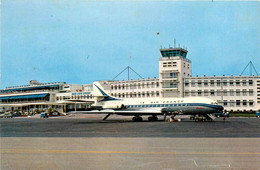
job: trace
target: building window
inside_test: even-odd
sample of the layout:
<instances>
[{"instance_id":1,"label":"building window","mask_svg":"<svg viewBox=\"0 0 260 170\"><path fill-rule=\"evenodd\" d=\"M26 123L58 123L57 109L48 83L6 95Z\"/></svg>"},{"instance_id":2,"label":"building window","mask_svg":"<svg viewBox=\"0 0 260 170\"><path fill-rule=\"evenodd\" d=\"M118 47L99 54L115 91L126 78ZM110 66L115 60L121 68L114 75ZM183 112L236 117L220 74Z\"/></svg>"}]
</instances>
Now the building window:
<instances>
[{"instance_id":1,"label":"building window","mask_svg":"<svg viewBox=\"0 0 260 170\"><path fill-rule=\"evenodd\" d=\"M193 87L195 87L195 80L192 80L191 85Z\"/></svg>"},{"instance_id":2,"label":"building window","mask_svg":"<svg viewBox=\"0 0 260 170\"><path fill-rule=\"evenodd\" d=\"M170 88L177 88L177 84L172 82L170 82Z\"/></svg>"},{"instance_id":3,"label":"building window","mask_svg":"<svg viewBox=\"0 0 260 170\"><path fill-rule=\"evenodd\" d=\"M192 96L196 96L195 90L192 90L191 93Z\"/></svg>"},{"instance_id":4,"label":"building window","mask_svg":"<svg viewBox=\"0 0 260 170\"><path fill-rule=\"evenodd\" d=\"M198 90L198 96L201 96L202 95L202 91L200 90Z\"/></svg>"},{"instance_id":5,"label":"building window","mask_svg":"<svg viewBox=\"0 0 260 170\"><path fill-rule=\"evenodd\" d=\"M247 106L247 100L243 100L243 106Z\"/></svg>"},{"instance_id":6,"label":"building window","mask_svg":"<svg viewBox=\"0 0 260 170\"><path fill-rule=\"evenodd\" d=\"M189 82L187 81L185 81L185 86L189 86Z\"/></svg>"},{"instance_id":7,"label":"building window","mask_svg":"<svg viewBox=\"0 0 260 170\"><path fill-rule=\"evenodd\" d=\"M246 80L242 80L242 85L244 86L248 85L247 84Z\"/></svg>"},{"instance_id":8,"label":"building window","mask_svg":"<svg viewBox=\"0 0 260 170\"><path fill-rule=\"evenodd\" d=\"M159 96L159 92L157 90L156 95L158 98Z\"/></svg>"},{"instance_id":9,"label":"building window","mask_svg":"<svg viewBox=\"0 0 260 170\"><path fill-rule=\"evenodd\" d=\"M249 89L249 96L253 96L253 89Z\"/></svg>"},{"instance_id":10,"label":"building window","mask_svg":"<svg viewBox=\"0 0 260 170\"><path fill-rule=\"evenodd\" d=\"M240 106L240 100L236 100L236 106Z\"/></svg>"},{"instance_id":11,"label":"building window","mask_svg":"<svg viewBox=\"0 0 260 170\"><path fill-rule=\"evenodd\" d=\"M201 83L202 84L200 79L199 81L198 79L198 86L201 87Z\"/></svg>"},{"instance_id":12,"label":"building window","mask_svg":"<svg viewBox=\"0 0 260 170\"><path fill-rule=\"evenodd\" d=\"M251 99L249 102L249 106L253 106L254 104L254 103Z\"/></svg>"},{"instance_id":13,"label":"building window","mask_svg":"<svg viewBox=\"0 0 260 170\"><path fill-rule=\"evenodd\" d=\"M224 107L225 106L229 105L227 104L227 100L224 100L223 103Z\"/></svg>"},{"instance_id":14,"label":"building window","mask_svg":"<svg viewBox=\"0 0 260 170\"><path fill-rule=\"evenodd\" d=\"M217 80L217 86L220 86L221 83L220 80Z\"/></svg>"},{"instance_id":15,"label":"building window","mask_svg":"<svg viewBox=\"0 0 260 170\"><path fill-rule=\"evenodd\" d=\"M233 80L230 80L229 82L230 86L233 86L234 84Z\"/></svg>"},{"instance_id":16,"label":"building window","mask_svg":"<svg viewBox=\"0 0 260 170\"><path fill-rule=\"evenodd\" d=\"M253 80L249 80L249 85L253 85Z\"/></svg>"},{"instance_id":17,"label":"building window","mask_svg":"<svg viewBox=\"0 0 260 170\"><path fill-rule=\"evenodd\" d=\"M237 89L236 92L236 96L240 96L240 89Z\"/></svg>"},{"instance_id":18,"label":"building window","mask_svg":"<svg viewBox=\"0 0 260 170\"><path fill-rule=\"evenodd\" d=\"M227 80L223 80L223 86L227 86Z\"/></svg>"},{"instance_id":19,"label":"building window","mask_svg":"<svg viewBox=\"0 0 260 170\"><path fill-rule=\"evenodd\" d=\"M208 90L204 90L204 96L208 96L209 95Z\"/></svg>"},{"instance_id":20,"label":"building window","mask_svg":"<svg viewBox=\"0 0 260 170\"><path fill-rule=\"evenodd\" d=\"M247 92L246 89L243 89L242 91L242 95L245 96L247 96Z\"/></svg>"},{"instance_id":21,"label":"building window","mask_svg":"<svg viewBox=\"0 0 260 170\"><path fill-rule=\"evenodd\" d=\"M177 73L170 73L170 78L176 78L177 77Z\"/></svg>"},{"instance_id":22,"label":"building window","mask_svg":"<svg viewBox=\"0 0 260 170\"><path fill-rule=\"evenodd\" d=\"M208 80L204 80L204 86L208 86Z\"/></svg>"},{"instance_id":23,"label":"building window","mask_svg":"<svg viewBox=\"0 0 260 170\"><path fill-rule=\"evenodd\" d=\"M240 86L240 80L236 80L236 85L239 86Z\"/></svg>"},{"instance_id":24,"label":"building window","mask_svg":"<svg viewBox=\"0 0 260 170\"><path fill-rule=\"evenodd\" d=\"M189 96L189 91L186 90L185 92L185 96Z\"/></svg>"},{"instance_id":25,"label":"building window","mask_svg":"<svg viewBox=\"0 0 260 170\"><path fill-rule=\"evenodd\" d=\"M224 96L227 96L227 90L224 90L223 93Z\"/></svg>"},{"instance_id":26,"label":"building window","mask_svg":"<svg viewBox=\"0 0 260 170\"><path fill-rule=\"evenodd\" d=\"M234 107L234 100L230 100L230 106L233 107Z\"/></svg>"},{"instance_id":27,"label":"building window","mask_svg":"<svg viewBox=\"0 0 260 170\"><path fill-rule=\"evenodd\" d=\"M219 90L217 90L217 96L221 96L221 91Z\"/></svg>"},{"instance_id":28,"label":"building window","mask_svg":"<svg viewBox=\"0 0 260 170\"><path fill-rule=\"evenodd\" d=\"M230 89L230 96L234 96L234 90L232 89Z\"/></svg>"},{"instance_id":29,"label":"building window","mask_svg":"<svg viewBox=\"0 0 260 170\"><path fill-rule=\"evenodd\" d=\"M210 90L210 95L212 96L216 95L215 94L214 90Z\"/></svg>"},{"instance_id":30,"label":"building window","mask_svg":"<svg viewBox=\"0 0 260 170\"><path fill-rule=\"evenodd\" d=\"M210 85L213 86L214 86L214 80L210 80Z\"/></svg>"},{"instance_id":31,"label":"building window","mask_svg":"<svg viewBox=\"0 0 260 170\"><path fill-rule=\"evenodd\" d=\"M157 81L156 86L159 87L159 82L158 83Z\"/></svg>"}]
</instances>

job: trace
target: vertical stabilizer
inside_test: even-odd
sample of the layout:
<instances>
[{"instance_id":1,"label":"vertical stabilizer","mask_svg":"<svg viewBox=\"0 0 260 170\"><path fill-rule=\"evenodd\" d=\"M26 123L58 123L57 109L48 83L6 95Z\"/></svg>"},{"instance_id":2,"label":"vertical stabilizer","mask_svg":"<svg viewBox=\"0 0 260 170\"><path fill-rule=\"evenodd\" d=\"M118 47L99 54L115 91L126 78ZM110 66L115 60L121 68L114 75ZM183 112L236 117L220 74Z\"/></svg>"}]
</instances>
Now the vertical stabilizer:
<instances>
[{"instance_id":1,"label":"vertical stabilizer","mask_svg":"<svg viewBox=\"0 0 260 170\"><path fill-rule=\"evenodd\" d=\"M101 82L94 82L93 85L93 96L100 97L104 97L109 95L105 92L105 91L101 84L99 83Z\"/></svg>"},{"instance_id":2,"label":"vertical stabilizer","mask_svg":"<svg viewBox=\"0 0 260 170\"><path fill-rule=\"evenodd\" d=\"M101 97L105 98L101 101L110 100L120 100L118 99L117 99L111 96L106 93L103 87L100 83L101 82L94 82L93 85L93 95L96 97Z\"/></svg>"}]
</instances>

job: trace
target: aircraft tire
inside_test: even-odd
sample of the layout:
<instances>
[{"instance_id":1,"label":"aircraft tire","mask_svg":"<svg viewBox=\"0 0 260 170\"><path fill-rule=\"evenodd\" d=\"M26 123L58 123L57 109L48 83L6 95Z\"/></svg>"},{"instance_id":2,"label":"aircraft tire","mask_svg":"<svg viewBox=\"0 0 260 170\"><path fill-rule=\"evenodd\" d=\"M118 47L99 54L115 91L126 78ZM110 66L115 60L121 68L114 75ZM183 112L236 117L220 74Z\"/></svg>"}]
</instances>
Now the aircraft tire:
<instances>
[{"instance_id":1,"label":"aircraft tire","mask_svg":"<svg viewBox=\"0 0 260 170\"><path fill-rule=\"evenodd\" d=\"M137 117L137 121L140 122L144 121L143 120L143 118L141 117Z\"/></svg>"}]
</instances>

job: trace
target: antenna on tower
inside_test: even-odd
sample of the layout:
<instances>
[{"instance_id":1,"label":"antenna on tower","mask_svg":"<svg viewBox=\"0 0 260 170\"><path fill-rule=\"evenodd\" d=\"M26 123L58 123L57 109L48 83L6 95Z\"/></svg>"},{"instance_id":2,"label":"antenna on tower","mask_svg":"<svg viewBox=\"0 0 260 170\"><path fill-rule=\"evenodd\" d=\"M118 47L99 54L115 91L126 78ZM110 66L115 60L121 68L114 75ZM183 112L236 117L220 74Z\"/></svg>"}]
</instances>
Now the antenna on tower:
<instances>
[{"instance_id":1,"label":"antenna on tower","mask_svg":"<svg viewBox=\"0 0 260 170\"><path fill-rule=\"evenodd\" d=\"M250 75L254 75L252 73L252 68L253 68L257 76L258 74L251 60L244 69L241 74L242 75L249 65L250 67Z\"/></svg>"},{"instance_id":2,"label":"antenna on tower","mask_svg":"<svg viewBox=\"0 0 260 170\"><path fill-rule=\"evenodd\" d=\"M130 73L130 69L132 71L141 78L143 79L144 78L140 75L134 70L129 66L128 66L123 70L122 70L119 74L115 76L112 80L114 80L125 71L127 70L128 72L128 81L130 77L129 78L130 74L129 71Z\"/></svg>"}]
</instances>

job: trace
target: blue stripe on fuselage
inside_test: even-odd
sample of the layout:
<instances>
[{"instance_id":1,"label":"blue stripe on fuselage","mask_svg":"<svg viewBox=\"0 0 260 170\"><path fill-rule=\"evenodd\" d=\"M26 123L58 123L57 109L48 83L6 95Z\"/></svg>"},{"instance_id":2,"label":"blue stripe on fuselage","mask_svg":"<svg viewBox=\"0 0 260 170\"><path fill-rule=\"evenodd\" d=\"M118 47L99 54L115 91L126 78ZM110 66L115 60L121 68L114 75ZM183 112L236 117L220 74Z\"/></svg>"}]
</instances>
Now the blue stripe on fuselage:
<instances>
[{"instance_id":1,"label":"blue stripe on fuselage","mask_svg":"<svg viewBox=\"0 0 260 170\"><path fill-rule=\"evenodd\" d=\"M184 107L188 106L199 107L206 107L214 109L220 110L222 109L223 111L223 107L220 105L207 104L203 103L177 103L173 104L146 104L130 105L126 105L126 107L135 108L143 108L142 106L146 107L146 109L148 105L148 109L150 107L162 107L166 108L171 107Z\"/></svg>"}]
</instances>

